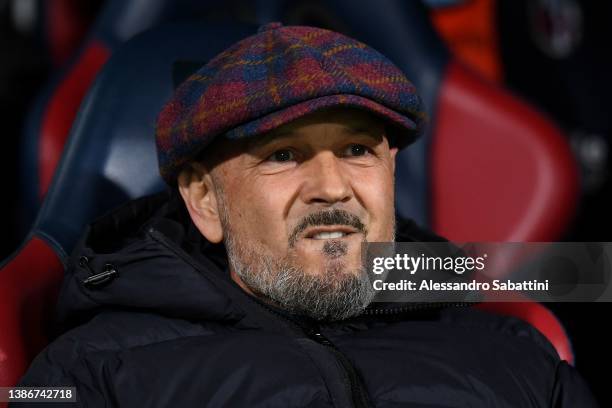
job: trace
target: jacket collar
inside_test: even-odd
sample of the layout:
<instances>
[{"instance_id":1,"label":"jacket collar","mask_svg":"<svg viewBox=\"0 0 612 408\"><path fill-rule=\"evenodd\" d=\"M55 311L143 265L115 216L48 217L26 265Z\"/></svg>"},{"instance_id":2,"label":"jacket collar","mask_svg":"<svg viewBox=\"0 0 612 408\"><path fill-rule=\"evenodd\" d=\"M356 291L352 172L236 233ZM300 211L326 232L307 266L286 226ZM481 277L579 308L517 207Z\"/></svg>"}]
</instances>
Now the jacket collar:
<instances>
[{"instance_id":1,"label":"jacket collar","mask_svg":"<svg viewBox=\"0 0 612 408\"><path fill-rule=\"evenodd\" d=\"M183 319L241 322L246 325L261 325L261 320L256 315L264 310L259 303L241 290L229 277L224 245L209 243L193 224L177 192L166 191L158 194L130 201L90 224L70 257L58 304L58 318L65 328L71 327L106 309L135 309ZM443 239L416 226L415 222L398 219L397 241L444 241ZM94 285L84 283L91 277L105 272L110 268L117 272L108 279Z\"/></svg>"}]
</instances>

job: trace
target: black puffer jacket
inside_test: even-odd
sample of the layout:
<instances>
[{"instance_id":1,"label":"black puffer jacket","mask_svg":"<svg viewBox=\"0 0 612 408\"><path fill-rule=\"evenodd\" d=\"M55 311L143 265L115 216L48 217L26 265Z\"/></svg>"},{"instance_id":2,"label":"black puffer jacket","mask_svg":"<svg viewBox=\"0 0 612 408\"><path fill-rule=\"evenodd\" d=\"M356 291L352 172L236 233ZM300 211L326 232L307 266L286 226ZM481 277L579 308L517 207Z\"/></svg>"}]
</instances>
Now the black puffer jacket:
<instances>
[{"instance_id":1,"label":"black puffer jacket","mask_svg":"<svg viewBox=\"0 0 612 408\"><path fill-rule=\"evenodd\" d=\"M207 243L192 225L178 197L162 194L131 202L91 225L73 254L59 300L59 317L66 331L37 357L20 384L24 386L76 385L80 407L365 407L596 407L586 384L572 367L560 360L551 345L534 329L516 319L495 316L466 307L454 306L414 309L407 305L374 305L361 317L332 324L320 324L267 307L242 292L228 277L223 247ZM399 240L434 240L408 222L399 226ZM109 271L106 275L90 276Z\"/></svg>"}]
</instances>

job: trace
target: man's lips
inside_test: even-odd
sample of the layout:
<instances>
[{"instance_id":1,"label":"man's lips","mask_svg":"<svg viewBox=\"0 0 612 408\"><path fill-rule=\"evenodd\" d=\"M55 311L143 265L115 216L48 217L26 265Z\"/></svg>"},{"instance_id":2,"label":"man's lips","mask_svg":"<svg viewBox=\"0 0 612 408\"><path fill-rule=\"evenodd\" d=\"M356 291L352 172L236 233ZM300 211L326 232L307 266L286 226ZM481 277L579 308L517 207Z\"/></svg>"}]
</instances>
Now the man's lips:
<instances>
[{"instance_id":1,"label":"man's lips","mask_svg":"<svg viewBox=\"0 0 612 408\"><path fill-rule=\"evenodd\" d=\"M303 238L316 240L333 239L339 239L359 232L358 230L352 227L344 225L328 225L326 226L320 226L312 227L308 228L301 234Z\"/></svg>"}]
</instances>

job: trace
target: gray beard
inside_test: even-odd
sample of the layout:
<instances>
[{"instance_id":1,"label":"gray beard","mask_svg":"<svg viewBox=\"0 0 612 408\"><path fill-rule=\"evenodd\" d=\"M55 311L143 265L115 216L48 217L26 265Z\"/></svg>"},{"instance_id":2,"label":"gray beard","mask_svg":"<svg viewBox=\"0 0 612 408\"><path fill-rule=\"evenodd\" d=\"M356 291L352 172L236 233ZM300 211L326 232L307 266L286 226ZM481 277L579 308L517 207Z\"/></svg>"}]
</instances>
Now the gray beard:
<instances>
[{"instance_id":1,"label":"gray beard","mask_svg":"<svg viewBox=\"0 0 612 408\"><path fill-rule=\"evenodd\" d=\"M276 262L266 255L249 251L251 255L247 261L237 244L230 238L225 241L231 266L244 283L259 297L270 300L278 307L295 314L309 316L317 320L341 320L360 314L371 302L376 293L364 268L354 271L346 271L342 263L330 263L320 275L307 274L304 269L293 265L287 260Z\"/></svg>"}]
</instances>

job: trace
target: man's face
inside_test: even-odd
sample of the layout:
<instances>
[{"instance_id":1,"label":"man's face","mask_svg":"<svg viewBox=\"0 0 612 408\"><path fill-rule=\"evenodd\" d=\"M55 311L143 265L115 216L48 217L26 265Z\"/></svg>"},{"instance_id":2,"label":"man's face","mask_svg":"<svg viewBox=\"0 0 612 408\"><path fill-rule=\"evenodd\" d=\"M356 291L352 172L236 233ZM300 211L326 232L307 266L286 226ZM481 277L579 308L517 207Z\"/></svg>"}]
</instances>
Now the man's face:
<instances>
[{"instance_id":1,"label":"man's face","mask_svg":"<svg viewBox=\"0 0 612 408\"><path fill-rule=\"evenodd\" d=\"M397 149L389 147L383 123L366 112L352 109L337 109L312 114L280 127L265 136L242 142L225 142L237 151L213 169L212 176L233 278L245 289L293 311L312 315L317 318L341 318L356 314L370 302L372 294L364 285L370 285L361 262L361 244L365 241L392 241L394 237L394 163ZM308 302L319 304L308 306Z\"/></svg>"}]
</instances>

